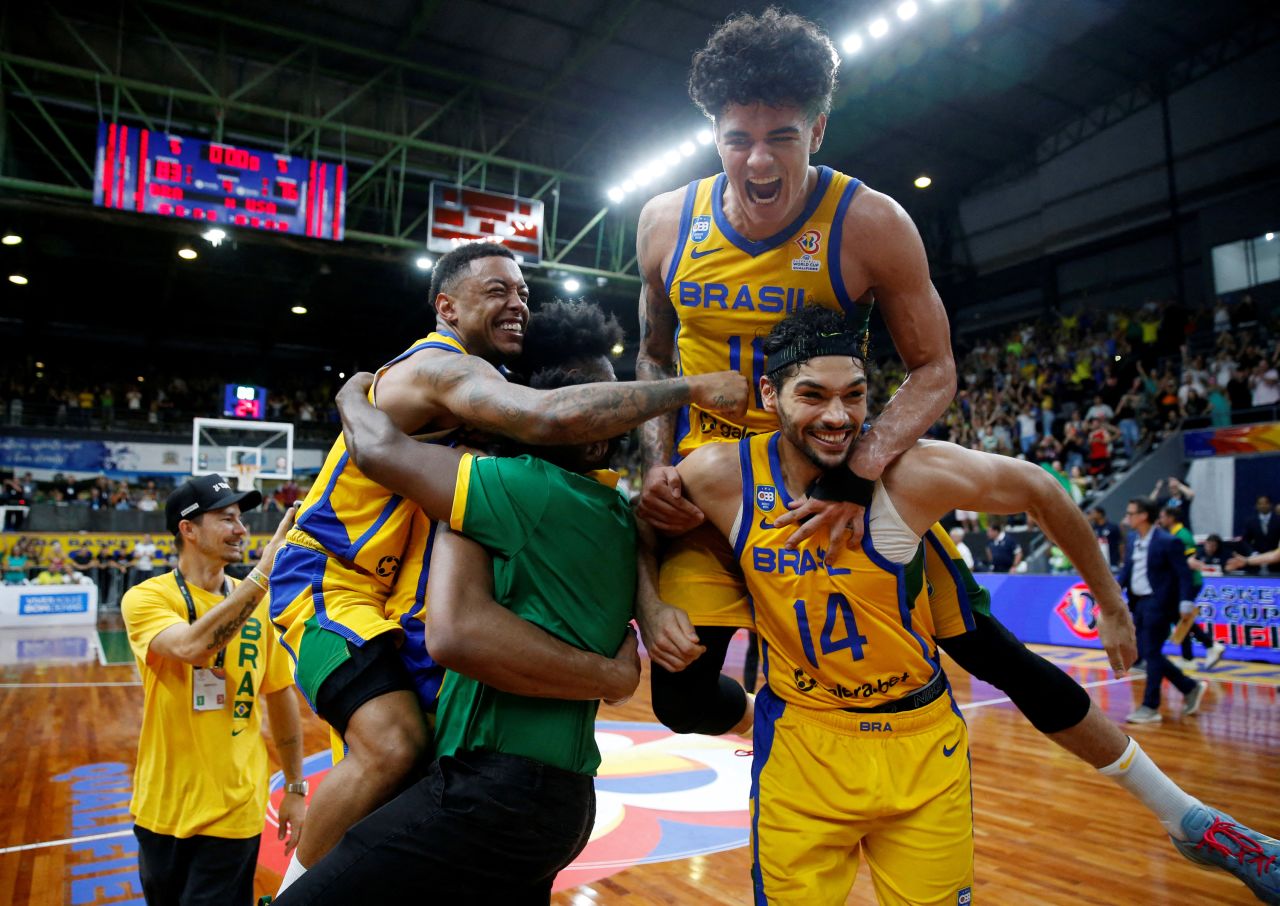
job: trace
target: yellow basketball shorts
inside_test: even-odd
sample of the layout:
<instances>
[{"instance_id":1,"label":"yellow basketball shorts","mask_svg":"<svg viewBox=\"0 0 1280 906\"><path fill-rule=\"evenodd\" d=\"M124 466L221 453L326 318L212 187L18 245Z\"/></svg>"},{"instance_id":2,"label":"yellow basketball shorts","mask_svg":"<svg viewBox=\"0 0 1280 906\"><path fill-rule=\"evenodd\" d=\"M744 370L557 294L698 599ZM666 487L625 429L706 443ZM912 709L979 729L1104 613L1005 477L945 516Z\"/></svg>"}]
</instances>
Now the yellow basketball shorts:
<instances>
[{"instance_id":1,"label":"yellow basketball shorts","mask_svg":"<svg viewBox=\"0 0 1280 906\"><path fill-rule=\"evenodd\" d=\"M664 601L687 611L694 626L755 628L742 574L731 547L720 532L706 522L693 531L669 541L659 568L659 595Z\"/></svg>"},{"instance_id":2,"label":"yellow basketball shorts","mask_svg":"<svg viewBox=\"0 0 1280 906\"><path fill-rule=\"evenodd\" d=\"M971 779L967 729L949 693L917 711L894 714L857 714L801 708L781 701L766 685L756 699L752 782L754 903L805 906L845 903L858 869L860 854L865 854L880 904L895 906L960 906L970 902L973 883L973 837Z\"/></svg>"}]
</instances>

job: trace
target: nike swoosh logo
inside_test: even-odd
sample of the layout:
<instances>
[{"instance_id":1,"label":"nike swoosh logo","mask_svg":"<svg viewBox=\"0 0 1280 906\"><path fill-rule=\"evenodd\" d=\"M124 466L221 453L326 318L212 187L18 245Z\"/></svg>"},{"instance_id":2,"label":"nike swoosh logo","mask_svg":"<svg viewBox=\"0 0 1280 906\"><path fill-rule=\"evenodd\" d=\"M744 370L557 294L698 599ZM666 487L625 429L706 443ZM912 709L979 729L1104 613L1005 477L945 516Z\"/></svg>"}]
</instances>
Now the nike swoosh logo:
<instances>
[{"instance_id":1,"label":"nike swoosh logo","mask_svg":"<svg viewBox=\"0 0 1280 906\"><path fill-rule=\"evenodd\" d=\"M690 257L694 259L698 259L714 253L723 250L723 247L719 247L711 249L701 249L694 247L690 253Z\"/></svg>"},{"instance_id":2,"label":"nike swoosh logo","mask_svg":"<svg viewBox=\"0 0 1280 906\"><path fill-rule=\"evenodd\" d=\"M775 524L768 522L763 516L759 523L759 528L763 530L771 530L775 528Z\"/></svg>"},{"instance_id":3,"label":"nike swoosh logo","mask_svg":"<svg viewBox=\"0 0 1280 906\"><path fill-rule=\"evenodd\" d=\"M233 737L238 735L248 728L241 728L233 730L231 734Z\"/></svg>"},{"instance_id":4,"label":"nike swoosh logo","mask_svg":"<svg viewBox=\"0 0 1280 906\"><path fill-rule=\"evenodd\" d=\"M949 748L945 744L942 748L943 753L944 757L950 757L954 754L957 749L959 744L959 739L957 743Z\"/></svg>"}]
</instances>

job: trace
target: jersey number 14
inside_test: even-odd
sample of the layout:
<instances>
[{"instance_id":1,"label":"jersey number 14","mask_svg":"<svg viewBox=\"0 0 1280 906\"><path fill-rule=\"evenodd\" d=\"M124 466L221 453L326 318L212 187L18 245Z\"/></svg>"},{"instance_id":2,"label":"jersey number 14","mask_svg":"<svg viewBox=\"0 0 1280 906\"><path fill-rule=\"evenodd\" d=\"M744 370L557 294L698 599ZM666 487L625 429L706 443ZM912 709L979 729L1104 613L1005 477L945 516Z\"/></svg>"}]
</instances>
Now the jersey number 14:
<instances>
[{"instance_id":1,"label":"jersey number 14","mask_svg":"<svg viewBox=\"0 0 1280 906\"><path fill-rule=\"evenodd\" d=\"M819 643L823 655L830 655L849 648L853 662L864 658L863 647L868 642L868 638L859 634L852 608L846 597L838 593L833 593L828 597L826 615ZM800 639L806 658L815 669L819 668L805 600L797 600L794 605ZM836 640L833 636L837 621L839 615L846 637Z\"/></svg>"}]
</instances>

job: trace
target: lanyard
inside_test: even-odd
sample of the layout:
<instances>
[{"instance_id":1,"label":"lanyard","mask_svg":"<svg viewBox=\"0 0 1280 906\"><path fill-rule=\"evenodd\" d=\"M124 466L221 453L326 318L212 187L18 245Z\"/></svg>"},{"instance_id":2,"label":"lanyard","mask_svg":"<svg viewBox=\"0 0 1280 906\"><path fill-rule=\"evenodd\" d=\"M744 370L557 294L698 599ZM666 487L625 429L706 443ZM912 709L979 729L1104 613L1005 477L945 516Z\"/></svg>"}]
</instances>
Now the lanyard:
<instances>
[{"instance_id":1,"label":"lanyard","mask_svg":"<svg viewBox=\"0 0 1280 906\"><path fill-rule=\"evenodd\" d=\"M186 603L189 624L193 624L196 620L196 614L193 600L186 582L180 571L176 568L174 572L177 585ZM213 665L214 669L221 669L224 663L225 655L225 647L218 652ZM229 596L231 592L230 582L224 576L224 597Z\"/></svg>"}]
</instances>

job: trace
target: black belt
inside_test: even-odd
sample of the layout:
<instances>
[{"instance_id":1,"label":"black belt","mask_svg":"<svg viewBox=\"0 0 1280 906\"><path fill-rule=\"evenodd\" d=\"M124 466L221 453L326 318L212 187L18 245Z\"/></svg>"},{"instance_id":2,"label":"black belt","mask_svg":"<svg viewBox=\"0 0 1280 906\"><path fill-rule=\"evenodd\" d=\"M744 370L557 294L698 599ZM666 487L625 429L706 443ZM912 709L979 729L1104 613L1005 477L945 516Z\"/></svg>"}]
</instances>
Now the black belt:
<instances>
[{"instance_id":1,"label":"black belt","mask_svg":"<svg viewBox=\"0 0 1280 906\"><path fill-rule=\"evenodd\" d=\"M871 714L898 713L920 709L940 698L948 690L944 673L940 670L925 686L902 698L868 708L845 707L840 710L847 712Z\"/></svg>"}]
</instances>

